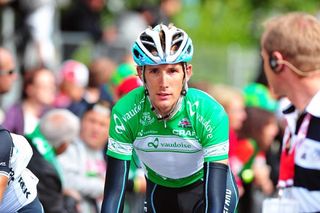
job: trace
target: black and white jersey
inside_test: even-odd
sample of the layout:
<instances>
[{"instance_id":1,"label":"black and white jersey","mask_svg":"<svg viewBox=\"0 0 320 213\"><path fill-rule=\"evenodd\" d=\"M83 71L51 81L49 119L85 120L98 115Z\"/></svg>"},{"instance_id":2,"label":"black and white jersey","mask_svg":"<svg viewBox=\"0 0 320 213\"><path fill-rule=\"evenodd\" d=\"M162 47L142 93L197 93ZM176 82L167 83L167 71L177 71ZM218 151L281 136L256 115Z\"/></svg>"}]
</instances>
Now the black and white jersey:
<instances>
[{"instance_id":1,"label":"black and white jersey","mask_svg":"<svg viewBox=\"0 0 320 213\"><path fill-rule=\"evenodd\" d=\"M8 177L8 184L3 196L2 202L0 204L0 212L17 212L21 208L26 205L30 203L35 199L37 195L37 191L36 187L39 180L33 175L33 173L26 168L32 156L32 150L27 140L23 136L10 133L3 129L0 125L0 175Z\"/></svg>"},{"instance_id":2,"label":"black and white jersey","mask_svg":"<svg viewBox=\"0 0 320 213\"><path fill-rule=\"evenodd\" d=\"M299 212L320 212L320 90L307 106L304 112L300 112L292 105L286 108L283 112L288 124L287 129L291 135L291 143L295 144L294 167L294 171L293 186L285 189L285 196L298 200L300 208ZM304 134L300 134L300 132L305 132ZM308 122L305 122L307 118ZM305 127L305 131L301 131L304 129ZM303 124L307 123L307 125Z\"/></svg>"}]
</instances>

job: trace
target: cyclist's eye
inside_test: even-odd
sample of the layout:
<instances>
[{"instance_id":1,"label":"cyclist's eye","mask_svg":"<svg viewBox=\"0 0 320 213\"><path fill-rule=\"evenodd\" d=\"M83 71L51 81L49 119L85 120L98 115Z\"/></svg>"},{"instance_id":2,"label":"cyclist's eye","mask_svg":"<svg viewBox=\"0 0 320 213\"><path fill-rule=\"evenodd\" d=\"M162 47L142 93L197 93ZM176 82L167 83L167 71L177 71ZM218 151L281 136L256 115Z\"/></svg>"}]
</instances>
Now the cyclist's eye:
<instances>
[{"instance_id":1,"label":"cyclist's eye","mask_svg":"<svg viewBox=\"0 0 320 213\"><path fill-rule=\"evenodd\" d=\"M175 73L179 71L176 69L170 69L169 72L171 73Z\"/></svg>"},{"instance_id":2,"label":"cyclist's eye","mask_svg":"<svg viewBox=\"0 0 320 213\"><path fill-rule=\"evenodd\" d=\"M153 73L154 74L158 73L159 70L157 69L152 69L148 70L149 73Z\"/></svg>"}]
</instances>

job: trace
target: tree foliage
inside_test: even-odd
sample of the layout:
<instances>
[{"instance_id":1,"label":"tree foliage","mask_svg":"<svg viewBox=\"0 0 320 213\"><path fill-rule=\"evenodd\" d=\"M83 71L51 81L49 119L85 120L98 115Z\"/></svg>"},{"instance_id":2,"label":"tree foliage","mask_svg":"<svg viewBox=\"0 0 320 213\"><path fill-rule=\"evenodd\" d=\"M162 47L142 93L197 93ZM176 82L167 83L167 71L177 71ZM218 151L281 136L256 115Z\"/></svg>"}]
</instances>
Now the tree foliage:
<instances>
[{"instance_id":1,"label":"tree foliage","mask_svg":"<svg viewBox=\"0 0 320 213\"><path fill-rule=\"evenodd\" d=\"M231 43L238 43L242 45L255 45L259 38L261 30L261 23L268 17L290 11L303 11L315 14L320 6L318 0L310 0L306 1L296 0L236 0L183 0L183 8L180 13L175 18L175 23L185 29L191 36L195 40L200 43L208 43L225 45Z\"/></svg>"}]
</instances>

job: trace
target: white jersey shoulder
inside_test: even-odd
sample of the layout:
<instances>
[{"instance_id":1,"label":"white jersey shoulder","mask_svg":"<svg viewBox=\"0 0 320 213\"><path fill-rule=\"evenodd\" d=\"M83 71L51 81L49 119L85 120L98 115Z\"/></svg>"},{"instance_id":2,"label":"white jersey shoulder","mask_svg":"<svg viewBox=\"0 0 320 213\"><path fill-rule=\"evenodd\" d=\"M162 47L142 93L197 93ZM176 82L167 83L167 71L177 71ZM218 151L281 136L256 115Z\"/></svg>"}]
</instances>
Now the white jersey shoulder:
<instances>
[{"instance_id":1,"label":"white jersey shoulder","mask_svg":"<svg viewBox=\"0 0 320 213\"><path fill-rule=\"evenodd\" d=\"M12 138L14 146L12 154L10 161L10 169L7 189L4 194L3 199L0 205L0 212L17 212L21 208L26 205L30 203L35 199L37 195L37 191L36 187L38 182L38 178L30 171L26 168L33 154L32 149L27 140L23 136L11 133Z\"/></svg>"}]
</instances>

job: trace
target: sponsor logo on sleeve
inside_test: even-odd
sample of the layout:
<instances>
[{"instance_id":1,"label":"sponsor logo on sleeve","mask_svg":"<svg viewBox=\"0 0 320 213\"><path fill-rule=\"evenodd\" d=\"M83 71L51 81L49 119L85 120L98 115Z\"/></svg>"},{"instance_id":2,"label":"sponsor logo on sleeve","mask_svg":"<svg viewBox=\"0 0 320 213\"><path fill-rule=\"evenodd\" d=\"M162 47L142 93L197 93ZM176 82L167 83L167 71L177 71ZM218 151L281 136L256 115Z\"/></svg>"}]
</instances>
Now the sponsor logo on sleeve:
<instances>
[{"instance_id":1,"label":"sponsor logo on sleeve","mask_svg":"<svg viewBox=\"0 0 320 213\"><path fill-rule=\"evenodd\" d=\"M204 153L205 157L210 156L219 156L228 154L229 148L229 142L227 141L217 144L215 144L211 146L204 149Z\"/></svg>"},{"instance_id":2,"label":"sponsor logo on sleeve","mask_svg":"<svg viewBox=\"0 0 320 213\"><path fill-rule=\"evenodd\" d=\"M189 106L190 116L193 116L198 108L199 104L199 101L197 101L193 103L192 103L189 101L187 102Z\"/></svg>"},{"instance_id":3,"label":"sponsor logo on sleeve","mask_svg":"<svg viewBox=\"0 0 320 213\"><path fill-rule=\"evenodd\" d=\"M113 117L115 124L115 131L119 134L121 134L126 130L124 126L119 117L115 114L114 113Z\"/></svg>"},{"instance_id":4,"label":"sponsor logo on sleeve","mask_svg":"<svg viewBox=\"0 0 320 213\"><path fill-rule=\"evenodd\" d=\"M116 153L126 155L130 155L132 154L132 150L133 150L132 144L124 143L117 141L111 138L109 138L108 145L108 149Z\"/></svg>"}]
</instances>

